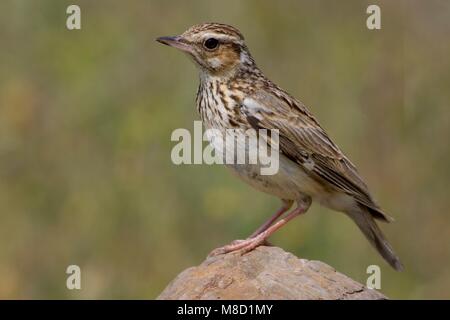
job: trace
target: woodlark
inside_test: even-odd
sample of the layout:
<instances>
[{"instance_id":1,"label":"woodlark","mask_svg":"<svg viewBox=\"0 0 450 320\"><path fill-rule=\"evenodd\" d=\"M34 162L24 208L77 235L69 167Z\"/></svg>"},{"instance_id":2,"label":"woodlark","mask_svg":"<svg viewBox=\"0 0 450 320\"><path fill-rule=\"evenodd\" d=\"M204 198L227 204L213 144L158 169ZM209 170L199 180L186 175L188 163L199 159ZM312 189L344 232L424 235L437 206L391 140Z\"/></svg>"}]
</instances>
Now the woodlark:
<instances>
[{"instance_id":1,"label":"woodlark","mask_svg":"<svg viewBox=\"0 0 450 320\"><path fill-rule=\"evenodd\" d=\"M397 270L402 270L402 264L378 226L375 220L389 222L393 220L382 211L372 198L366 185L354 166L327 134L315 118L304 105L268 79L256 65L239 30L231 26L217 23L204 23L192 27L179 36L157 38L159 42L176 48L186 53L199 66L200 82L196 98L197 108L206 129L278 129L279 137L279 171L273 175L260 175L259 165L227 164L235 174L255 188L263 192L274 195L282 200L283 205L275 214L246 240L237 240L228 245L213 251L214 255L239 250L246 252L264 243L268 237L281 227L297 216L306 212L313 200L331 209L346 213L358 226L365 236L391 266ZM295 200L297 207L282 217L291 207Z\"/></svg>"}]
</instances>

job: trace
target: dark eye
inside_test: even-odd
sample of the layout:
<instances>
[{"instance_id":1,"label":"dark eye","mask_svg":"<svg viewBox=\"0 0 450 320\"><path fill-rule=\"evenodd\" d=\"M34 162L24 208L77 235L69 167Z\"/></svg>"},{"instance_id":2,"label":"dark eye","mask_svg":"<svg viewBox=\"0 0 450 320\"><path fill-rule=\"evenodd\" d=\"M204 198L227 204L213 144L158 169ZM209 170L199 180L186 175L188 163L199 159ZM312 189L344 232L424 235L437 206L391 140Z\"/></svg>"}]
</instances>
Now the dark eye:
<instances>
[{"instance_id":1,"label":"dark eye","mask_svg":"<svg viewBox=\"0 0 450 320\"><path fill-rule=\"evenodd\" d=\"M213 38L208 38L204 43L204 47L210 50L212 50L218 47L219 43L219 41L217 39Z\"/></svg>"}]
</instances>

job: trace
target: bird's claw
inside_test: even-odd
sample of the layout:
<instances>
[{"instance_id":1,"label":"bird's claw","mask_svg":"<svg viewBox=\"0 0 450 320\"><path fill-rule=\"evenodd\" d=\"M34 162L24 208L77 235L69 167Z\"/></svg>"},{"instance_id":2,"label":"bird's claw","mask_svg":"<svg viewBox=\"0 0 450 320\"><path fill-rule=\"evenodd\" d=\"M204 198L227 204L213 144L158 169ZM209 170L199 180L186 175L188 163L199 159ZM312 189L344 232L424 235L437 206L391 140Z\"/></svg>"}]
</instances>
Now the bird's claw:
<instances>
[{"instance_id":1,"label":"bird's claw","mask_svg":"<svg viewBox=\"0 0 450 320\"><path fill-rule=\"evenodd\" d=\"M271 245L271 244L267 242L265 236L261 234L255 237L242 240L236 240L225 246L214 249L208 256L209 257L225 254L233 252L237 252L238 254L242 255L249 252L253 250L257 247L264 244Z\"/></svg>"}]
</instances>

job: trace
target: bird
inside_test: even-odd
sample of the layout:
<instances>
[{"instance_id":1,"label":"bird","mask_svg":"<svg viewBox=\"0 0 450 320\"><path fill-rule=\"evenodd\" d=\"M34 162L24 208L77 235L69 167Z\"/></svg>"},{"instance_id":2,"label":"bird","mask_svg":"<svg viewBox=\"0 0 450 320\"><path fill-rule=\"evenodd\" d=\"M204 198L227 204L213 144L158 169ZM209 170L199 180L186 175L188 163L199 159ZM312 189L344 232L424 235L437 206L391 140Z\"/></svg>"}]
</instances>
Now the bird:
<instances>
[{"instance_id":1,"label":"bird","mask_svg":"<svg viewBox=\"0 0 450 320\"><path fill-rule=\"evenodd\" d=\"M194 25L179 35L159 37L155 41L183 51L199 69L199 85L196 97L196 106L204 127L221 131L232 129L277 130L278 138L279 168L275 175L262 175L257 164L226 164L234 174L256 189L281 199L282 204L278 211L245 240L237 240L212 251L211 255L224 254L236 251L246 253L265 243L270 236L293 219L305 213L313 201L332 210L344 213L354 221L367 239L383 258L397 271L403 271L403 265L379 227L376 221L389 222L394 220L384 212L372 197L366 184L358 172L355 166L332 140L306 106L266 77L256 64L241 32L236 28L227 24L211 22Z\"/></svg>"}]
</instances>

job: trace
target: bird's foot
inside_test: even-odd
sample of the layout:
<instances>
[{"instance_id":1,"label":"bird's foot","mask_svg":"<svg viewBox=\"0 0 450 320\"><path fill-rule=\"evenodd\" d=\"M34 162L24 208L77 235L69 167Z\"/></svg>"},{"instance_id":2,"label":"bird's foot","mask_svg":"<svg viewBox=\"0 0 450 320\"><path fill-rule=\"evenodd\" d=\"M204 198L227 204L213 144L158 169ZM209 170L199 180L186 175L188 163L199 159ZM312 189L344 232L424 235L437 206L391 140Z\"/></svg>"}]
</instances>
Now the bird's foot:
<instances>
[{"instance_id":1,"label":"bird's foot","mask_svg":"<svg viewBox=\"0 0 450 320\"><path fill-rule=\"evenodd\" d=\"M225 254L232 252L237 252L242 255L252 250L261 245L272 245L267 242L267 236L264 232L256 236L242 240L236 240L227 245L215 249L208 255L209 257L218 255Z\"/></svg>"}]
</instances>

